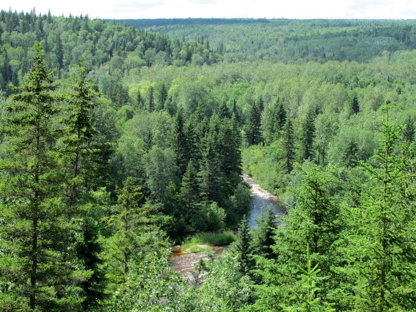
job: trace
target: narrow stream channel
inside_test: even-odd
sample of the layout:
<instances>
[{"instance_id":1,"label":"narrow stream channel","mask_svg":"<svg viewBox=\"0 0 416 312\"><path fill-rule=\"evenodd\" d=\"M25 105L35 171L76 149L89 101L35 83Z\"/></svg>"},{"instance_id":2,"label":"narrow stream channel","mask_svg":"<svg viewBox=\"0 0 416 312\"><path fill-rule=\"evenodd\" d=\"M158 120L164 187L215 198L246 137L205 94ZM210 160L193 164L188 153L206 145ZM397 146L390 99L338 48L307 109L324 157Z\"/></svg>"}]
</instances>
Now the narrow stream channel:
<instances>
[{"instance_id":1,"label":"narrow stream channel","mask_svg":"<svg viewBox=\"0 0 416 312\"><path fill-rule=\"evenodd\" d=\"M242 177L245 182L250 186L252 199L250 211L248 218L250 227L256 227L256 219L260 218L261 213L265 212L270 207L273 209L276 215L284 214L284 211L279 206L278 197L272 194L258 185L253 178L245 174ZM194 263L204 256L204 252L202 252L191 254L182 253L180 246L174 246L172 249L172 255L171 260L176 264L171 268L183 274L185 274L194 268ZM221 253L225 247L214 247L214 254Z\"/></svg>"},{"instance_id":2,"label":"narrow stream channel","mask_svg":"<svg viewBox=\"0 0 416 312\"><path fill-rule=\"evenodd\" d=\"M245 174L242 177L245 182L251 187L251 193L252 199L250 211L248 218L250 227L256 227L256 219L260 218L261 214L266 211L271 207L276 215L280 215L284 214L284 210L279 207L279 202L278 197L272 194L268 191L264 189L258 184L257 184L253 178Z\"/></svg>"}]
</instances>

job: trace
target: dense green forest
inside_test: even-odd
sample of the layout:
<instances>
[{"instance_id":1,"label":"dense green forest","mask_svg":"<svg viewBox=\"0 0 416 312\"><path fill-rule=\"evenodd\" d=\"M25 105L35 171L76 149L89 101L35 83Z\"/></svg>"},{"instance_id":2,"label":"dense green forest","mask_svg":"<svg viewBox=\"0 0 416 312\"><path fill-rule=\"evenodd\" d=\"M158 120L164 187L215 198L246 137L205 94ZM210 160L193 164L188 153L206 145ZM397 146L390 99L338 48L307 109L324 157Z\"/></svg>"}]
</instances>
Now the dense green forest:
<instances>
[{"instance_id":1,"label":"dense green forest","mask_svg":"<svg viewBox=\"0 0 416 312\"><path fill-rule=\"evenodd\" d=\"M415 20L306 20L272 19L255 20L233 19L226 20L218 19L182 19L155 20L153 25L144 20L123 20L126 24L160 33L164 33L174 38L185 38L198 41L206 40L214 47L220 51L228 51L228 58L237 60L258 58L271 61L296 62L300 60L320 62L320 63L332 60L368 62L377 56L385 55L400 50L411 50L416 48L416 31Z\"/></svg>"},{"instance_id":2,"label":"dense green forest","mask_svg":"<svg viewBox=\"0 0 416 312\"><path fill-rule=\"evenodd\" d=\"M413 311L416 304L415 174L416 32L414 21L310 20L157 20L152 28L140 29L113 21L91 20L86 16L68 18L9 11L0 11L0 122L1 126L0 165L0 311ZM191 277L182 276L171 269L170 247L200 233L219 233L231 229L238 233L229 250L209 261L199 260ZM246 217L250 208L250 190L240 177L243 172L254 177L263 187L279 196L288 216L278 220L271 210L265 211L255 228L249 229ZM136 26L147 27L149 21L138 21Z\"/></svg>"}]
</instances>

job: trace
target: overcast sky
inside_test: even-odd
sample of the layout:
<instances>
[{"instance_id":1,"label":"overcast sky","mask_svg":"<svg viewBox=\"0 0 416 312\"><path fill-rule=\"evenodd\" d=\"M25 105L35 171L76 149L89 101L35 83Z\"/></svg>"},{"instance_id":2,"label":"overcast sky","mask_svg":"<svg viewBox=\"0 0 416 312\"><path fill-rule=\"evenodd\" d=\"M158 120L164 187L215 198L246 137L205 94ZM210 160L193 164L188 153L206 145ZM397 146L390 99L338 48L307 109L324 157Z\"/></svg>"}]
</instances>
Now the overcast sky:
<instances>
[{"instance_id":1,"label":"overcast sky","mask_svg":"<svg viewBox=\"0 0 416 312\"><path fill-rule=\"evenodd\" d=\"M410 0L102 0L98 1L74 0L53 1L49 0L15 0L11 1L1 1L0 8L6 10L30 12L35 6L37 13L47 13L49 9L53 15L88 15L92 18L117 19L160 18L177 18L200 17L209 18L213 17L220 18L233 18L237 17L254 18L355 18L382 19L416 19L416 0Z\"/></svg>"}]
</instances>

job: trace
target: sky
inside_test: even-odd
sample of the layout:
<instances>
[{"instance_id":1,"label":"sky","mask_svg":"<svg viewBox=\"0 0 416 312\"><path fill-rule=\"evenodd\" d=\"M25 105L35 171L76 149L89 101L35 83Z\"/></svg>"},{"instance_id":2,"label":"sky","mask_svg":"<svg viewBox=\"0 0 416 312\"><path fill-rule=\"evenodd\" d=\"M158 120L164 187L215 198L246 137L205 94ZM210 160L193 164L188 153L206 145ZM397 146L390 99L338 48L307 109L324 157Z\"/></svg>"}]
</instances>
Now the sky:
<instances>
[{"instance_id":1,"label":"sky","mask_svg":"<svg viewBox=\"0 0 416 312\"><path fill-rule=\"evenodd\" d=\"M416 19L416 1L412 0L102 0L98 1L72 0L55 1L47 0L14 0L12 1L1 1L0 9L21 12L30 12L35 8L36 13L46 14L50 10L53 16L66 16L70 14L74 16L87 15L91 18L114 19L165 18L186 18L191 17L214 18L295 18L302 19L325 18L340 18L389 19Z\"/></svg>"}]
</instances>

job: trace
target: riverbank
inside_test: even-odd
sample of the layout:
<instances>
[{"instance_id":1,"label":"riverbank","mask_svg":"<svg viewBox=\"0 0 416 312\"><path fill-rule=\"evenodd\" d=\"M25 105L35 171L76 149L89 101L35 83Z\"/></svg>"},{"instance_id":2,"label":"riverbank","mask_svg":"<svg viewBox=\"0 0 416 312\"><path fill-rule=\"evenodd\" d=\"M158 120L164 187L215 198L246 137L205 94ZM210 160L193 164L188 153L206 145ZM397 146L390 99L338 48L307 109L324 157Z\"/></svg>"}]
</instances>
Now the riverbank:
<instances>
[{"instance_id":1,"label":"riverbank","mask_svg":"<svg viewBox=\"0 0 416 312\"><path fill-rule=\"evenodd\" d=\"M249 227L255 227L257 223L256 220L260 218L261 214L271 208L276 216L279 215L283 215L286 213L284 208L279 204L279 197L271 193L263 188L250 176L246 174L243 174L242 177L245 183L249 185L251 189L251 195L252 199L249 216L248 215Z\"/></svg>"},{"instance_id":2,"label":"riverbank","mask_svg":"<svg viewBox=\"0 0 416 312\"><path fill-rule=\"evenodd\" d=\"M227 246L218 246L220 245L229 244L235 239L235 235L229 232L225 232L221 233L202 233L189 240L190 244L179 245L172 247L172 254L171 259L174 263L172 269L181 273L181 274L185 274L193 269L195 264L198 260L207 256L207 251L212 252L214 254L220 254L229 247ZM257 184L253 178L245 174L242 177L245 182L250 186L252 199L250 210L248 217L250 227L256 227L256 220L260 217L261 213L265 211L270 207L273 209L276 215L284 215L285 211L279 206L279 198ZM232 234L234 238L226 237Z\"/></svg>"}]
</instances>

